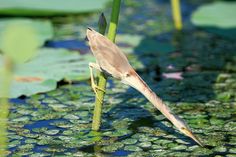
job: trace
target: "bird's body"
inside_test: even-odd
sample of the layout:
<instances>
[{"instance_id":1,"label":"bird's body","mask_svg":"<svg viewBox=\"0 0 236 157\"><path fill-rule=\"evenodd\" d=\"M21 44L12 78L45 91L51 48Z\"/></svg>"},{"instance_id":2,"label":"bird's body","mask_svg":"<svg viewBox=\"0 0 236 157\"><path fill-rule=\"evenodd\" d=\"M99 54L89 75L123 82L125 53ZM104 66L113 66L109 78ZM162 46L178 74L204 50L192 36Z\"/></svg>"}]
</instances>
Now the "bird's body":
<instances>
[{"instance_id":1,"label":"bird's body","mask_svg":"<svg viewBox=\"0 0 236 157\"><path fill-rule=\"evenodd\" d=\"M104 36L90 28L87 28L87 37L89 41L90 48L97 61L97 64L92 64L90 65L102 71L111 75L111 76L120 80L124 83L129 85L136 89L144 95L155 107L165 115L165 117L169 119L181 132L190 137L200 145L202 146L201 142L195 137L191 131L184 122L183 120L176 115L172 113L168 106L166 106L163 102L149 87L135 71L129 63L127 58L123 52L117 46Z\"/></svg>"},{"instance_id":2,"label":"bird's body","mask_svg":"<svg viewBox=\"0 0 236 157\"><path fill-rule=\"evenodd\" d=\"M128 60L118 47L105 37L99 33L94 31L93 30L94 34L88 35L87 36L92 52L95 57L98 64L102 70L109 74L113 77L118 79L122 79L123 74L128 72L128 71L132 69L131 65L129 64ZM109 44L110 46L110 47L108 46Z\"/></svg>"}]
</instances>

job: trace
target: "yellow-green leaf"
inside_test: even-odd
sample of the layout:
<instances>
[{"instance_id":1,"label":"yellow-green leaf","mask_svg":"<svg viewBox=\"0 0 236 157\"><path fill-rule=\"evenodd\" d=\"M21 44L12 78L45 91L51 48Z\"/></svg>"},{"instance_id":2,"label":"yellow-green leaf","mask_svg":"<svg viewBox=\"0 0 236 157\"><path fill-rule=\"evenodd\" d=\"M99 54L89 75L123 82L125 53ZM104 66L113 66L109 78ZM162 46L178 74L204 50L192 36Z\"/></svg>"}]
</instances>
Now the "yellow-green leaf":
<instances>
[{"instance_id":1,"label":"yellow-green leaf","mask_svg":"<svg viewBox=\"0 0 236 157\"><path fill-rule=\"evenodd\" d=\"M26 61L32 57L35 53L40 44L37 34L37 33L34 29L34 28L29 25L28 26L25 22L17 21L18 22L13 22L8 25L3 32L2 36L2 43L0 43L0 47L3 53L10 58L13 62L18 63L22 63Z\"/></svg>"}]
</instances>

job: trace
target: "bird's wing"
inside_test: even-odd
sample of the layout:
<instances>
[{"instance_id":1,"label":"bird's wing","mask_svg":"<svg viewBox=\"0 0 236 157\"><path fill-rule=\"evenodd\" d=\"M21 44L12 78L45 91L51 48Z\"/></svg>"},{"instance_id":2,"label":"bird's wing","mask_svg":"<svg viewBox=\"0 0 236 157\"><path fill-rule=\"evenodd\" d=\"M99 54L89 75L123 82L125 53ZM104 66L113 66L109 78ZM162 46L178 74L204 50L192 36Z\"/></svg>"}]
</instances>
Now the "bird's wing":
<instances>
[{"instance_id":1,"label":"bird's wing","mask_svg":"<svg viewBox=\"0 0 236 157\"><path fill-rule=\"evenodd\" d=\"M121 50L112 42L101 34L100 35L99 33L97 38L94 38L93 44L95 47L96 54L95 54L98 61L101 67L106 70L106 66L110 66L114 68L118 71L122 73L125 73L130 70L131 66L129 63L127 58ZM103 58L107 58L105 60L105 62Z\"/></svg>"}]
</instances>

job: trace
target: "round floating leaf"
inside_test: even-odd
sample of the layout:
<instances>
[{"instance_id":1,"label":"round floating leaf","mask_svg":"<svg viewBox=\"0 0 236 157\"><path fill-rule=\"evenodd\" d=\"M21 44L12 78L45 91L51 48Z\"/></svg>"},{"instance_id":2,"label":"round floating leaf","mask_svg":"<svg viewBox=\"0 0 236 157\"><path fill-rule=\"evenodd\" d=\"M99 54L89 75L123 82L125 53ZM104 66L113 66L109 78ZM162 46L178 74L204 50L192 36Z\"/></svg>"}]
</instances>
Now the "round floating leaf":
<instances>
[{"instance_id":1,"label":"round floating leaf","mask_svg":"<svg viewBox=\"0 0 236 157\"><path fill-rule=\"evenodd\" d=\"M58 81L65 79L69 81L77 80L82 80L90 78L88 65L89 61L94 61L94 57L91 55L81 55L75 52L68 51L64 49L45 49L40 50L34 58L28 62L23 64L18 65L15 70L13 83L11 89L10 98L15 98L24 95L29 96L37 93L49 91L55 89ZM3 59L0 54L0 66ZM0 79L1 81L1 74Z\"/></svg>"},{"instance_id":2,"label":"round floating leaf","mask_svg":"<svg viewBox=\"0 0 236 157\"><path fill-rule=\"evenodd\" d=\"M210 4L204 5L200 7L193 13L192 17L192 21L195 25L200 26L215 27L227 29L230 28L235 28L236 26L236 22L235 18L236 12L236 2L216 2Z\"/></svg>"},{"instance_id":3,"label":"round floating leaf","mask_svg":"<svg viewBox=\"0 0 236 157\"><path fill-rule=\"evenodd\" d=\"M10 96L10 98L16 98L22 95L30 96L30 95L38 93L45 92L55 89L56 89L57 83L55 80L46 80L36 81L22 82L15 80L14 81L12 85ZM1 98L1 94L0 96Z\"/></svg>"},{"instance_id":4,"label":"round floating leaf","mask_svg":"<svg viewBox=\"0 0 236 157\"><path fill-rule=\"evenodd\" d=\"M26 61L32 57L35 53L37 49L40 45L36 32L33 27L24 23L20 22L11 22L6 28L2 34L2 42L0 43L0 47L4 54L10 58L13 62L18 63L22 63Z\"/></svg>"},{"instance_id":5,"label":"round floating leaf","mask_svg":"<svg viewBox=\"0 0 236 157\"><path fill-rule=\"evenodd\" d=\"M42 46L46 40L51 39L53 36L53 28L52 23L48 20L34 20L23 18L13 18L9 19L1 19L0 22L0 43L2 43L4 38L3 39L4 32L7 28L7 27L13 23L20 23L22 25L27 25L27 27L32 27L37 34L37 39L39 40L40 44L40 46ZM25 40L25 35L23 35L20 40Z\"/></svg>"},{"instance_id":6,"label":"round floating leaf","mask_svg":"<svg viewBox=\"0 0 236 157\"><path fill-rule=\"evenodd\" d=\"M16 79L21 80L30 76L30 78L41 79L45 80L46 79L50 79L58 81L62 80L63 78L69 81L77 80L81 80L88 79L89 77L89 72L88 63L95 60L93 56L90 54L85 55L81 55L77 52L74 52L63 49L57 49L43 48L45 49L40 49L37 56L36 56L30 61L24 64L20 65L16 68Z\"/></svg>"},{"instance_id":7,"label":"round floating leaf","mask_svg":"<svg viewBox=\"0 0 236 157\"><path fill-rule=\"evenodd\" d=\"M71 0L67 1L63 0L13 0L8 1L4 0L0 0L0 14L5 15L15 15L20 16L18 15L29 16L49 16L67 14L85 13L102 9L104 6L109 0L85 0L87 1L81 0Z\"/></svg>"}]
</instances>

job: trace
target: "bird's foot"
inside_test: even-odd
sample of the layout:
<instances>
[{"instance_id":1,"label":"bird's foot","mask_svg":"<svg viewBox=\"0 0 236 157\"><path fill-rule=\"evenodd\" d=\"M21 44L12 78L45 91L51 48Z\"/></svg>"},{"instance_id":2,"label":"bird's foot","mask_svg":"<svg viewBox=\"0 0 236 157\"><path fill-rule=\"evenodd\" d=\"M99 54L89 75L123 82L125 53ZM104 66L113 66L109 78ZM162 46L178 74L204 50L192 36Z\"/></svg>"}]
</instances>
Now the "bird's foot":
<instances>
[{"instance_id":1,"label":"bird's foot","mask_svg":"<svg viewBox=\"0 0 236 157\"><path fill-rule=\"evenodd\" d=\"M102 103L102 101L99 96L97 91L99 90L105 93L105 90L101 88L94 83L91 84L91 85L94 92L96 96L96 100L97 98L99 102Z\"/></svg>"},{"instance_id":2,"label":"bird's foot","mask_svg":"<svg viewBox=\"0 0 236 157\"><path fill-rule=\"evenodd\" d=\"M91 86L93 90L96 95L96 99L98 99L98 102L99 100L101 104L102 102L102 101L99 97L97 90L103 91L105 94L105 90L96 85L94 79L93 72L93 68L95 68L101 71L101 69L98 64L94 63L89 63L90 74L91 80Z\"/></svg>"}]
</instances>

